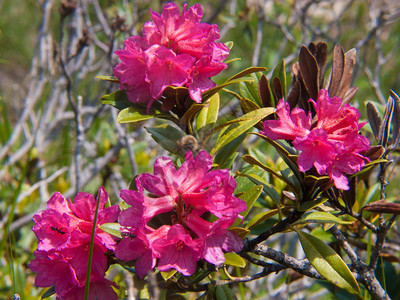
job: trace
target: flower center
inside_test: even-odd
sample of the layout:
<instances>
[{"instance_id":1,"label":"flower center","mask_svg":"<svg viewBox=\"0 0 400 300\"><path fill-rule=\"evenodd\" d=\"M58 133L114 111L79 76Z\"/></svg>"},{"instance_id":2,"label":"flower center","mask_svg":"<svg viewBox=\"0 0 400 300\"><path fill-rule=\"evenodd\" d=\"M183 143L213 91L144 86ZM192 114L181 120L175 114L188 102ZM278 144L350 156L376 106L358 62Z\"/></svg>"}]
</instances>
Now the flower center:
<instances>
[{"instance_id":1,"label":"flower center","mask_svg":"<svg viewBox=\"0 0 400 300\"><path fill-rule=\"evenodd\" d=\"M56 232L62 235L64 235L66 232L62 230L63 229L57 227L51 226L50 229L54 232Z\"/></svg>"},{"instance_id":2,"label":"flower center","mask_svg":"<svg viewBox=\"0 0 400 300\"><path fill-rule=\"evenodd\" d=\"M176 246L177 251L182 251L185 244L182 240L178 240L180 241L176 242L175 246Z\"/></svg>"}]
</instances>

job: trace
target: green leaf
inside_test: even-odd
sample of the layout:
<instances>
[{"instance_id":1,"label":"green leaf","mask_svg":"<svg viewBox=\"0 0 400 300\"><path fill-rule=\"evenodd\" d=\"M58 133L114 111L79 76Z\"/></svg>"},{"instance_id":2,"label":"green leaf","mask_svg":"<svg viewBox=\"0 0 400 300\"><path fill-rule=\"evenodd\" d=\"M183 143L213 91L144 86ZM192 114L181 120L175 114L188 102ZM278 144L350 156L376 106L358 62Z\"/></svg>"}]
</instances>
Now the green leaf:
<instances>
[{"instance_id":1,"label":"green leaf","mask_svg":"<svg viewBox=\"0 0 400 300\"><path fill-rule=\"evenodd\" d=\"M252 133L260 137L265 140L275 148L288 166L291 169L301 185L302 185L303 181L303 175L299 170L297 163L297 155L290 154L281 144L273 140L272 140L265 136L261 134L257 133Z\"/></svg>"},{"instance_id":2,"label":"green leaf","mask_svg":"<svg viewBox=\"0 0 400 300\"><path fill-rule=\"evenodd\" d=\"M250 77L246 77L244 78L234 79L234 80L223 82L225 83L219 84L219 85L204 92L202 96L203 102L208 99L213 95L221 90L227 86L245 81L250 81L254 80Z\"/></svg>"},{"instance_id":3,"label":"green leaf","mask_svg":"<svg viewBox=\"0 0 400 300\"><path fill-rule=\"evenodd\" d=\"M245 212L240 213L241 216L246 217L256 201L260 195L263 189L263 186L261 185L257 185L252 188L241 195L239 198L246 202L247 208Z\"/></svg>"},{"instance_id":4,"label":"green leaf","mask_svg":"<svg viewBox=\"0 0 400 300\"><path fill-rule=\"evenodd\" d=\"M239 198L246 202L247 208L244 212L240 213L240 215L244 218L247 216L254 204L260 195L263 189L263 185L257 185L248 190L244 193L239 196ZM232 226L237 226L242 222L241 218L237 218Z\"/></svg>"},{"instance_id":5,"label":"green leaf","mask_svg":"<svg viewBox=\"0 0 400 300\"><path fill-rule=\"evenodd\" d=\"M288 178L286 178L272 169L266 165L262 163L255 158L249 155L244 155L243 158L244 161L252 165L256 165L263 169L272 175L278 178L287 184L292 190L294 192L298 194L297 188L294 185Z\"/></svg>"},{"instance_id":6,"label":"green leaf","mask_svg":"<svg viewBox=\"0 0 400 300\"><path fill-rule=\"evenodd\" d=\"M225 123L215 129L215 132L223 127L230 126L225 132L218 140L216 146L210 151L212 156L224 146L251 128L261 120L274 112L274 108L262 108L255 111L246 114L234 120Z\"/></svg>"},{"instance_id":7,"label":"green leaf","mask_svg":"<svg viewBox=\"0 0 400 300\"><path fill-rule=\"evenodd\" d=\"M229 265L236 266L242 268L246 267L246 263L244 259L236 253L231 252L229 253L225 253L224 256L225 256L225 260L224 264Z\"/></svg>"},{"instance_id":8,"label":"green leaf","mask_svg":"<svg viewBox=\"0 0 400 300\"><path fill-rule=\"evenodd\" d=\"M189 133L193 134L192 126L192 122L196 115L205 105L203 104L193 103L190 107L184 114L180 119L179 122L181 128L189 128Z\"/></svg>"},{"instance_id":9,"label":"green leaf","mask_svg":"<svg viewBox=\"0 0 400 300\"><path fill-rule=\"evenodd\" d=\"M185 133L175 127L166 124L156 127L145 127L146 130L151 134L153 139L165 149L172 153L179 154L180 149L179 145L179 141L185 136Z\"/></svg>"},{"instance_id":10,"label":"green leaf","mask_svg":"<svg viewBox=\"0 0 400 300\"><path fill-rule=\"evenodd\" d=\"M103 96L100 99L103 104L107 104L121 110L125 108L130 107L134 104L128 100L125 90L118 90L114 92Z\"/></svg>"},{"instance_id":11,"label":"green leaf","mask_svg":"<svg viewBox=\"0 0 400 300\"><path fill-rule=\"evenodd\" d=\"M249 68L244 70L240 72L233 76L223 83L215 87L210 89L203 93L203 101L207 99L219 91L223 88L227 86L235 83L239 83L245 81L251 81L255 80L251 78L247 79L242 78L252 73L263 71L267 71L267 69L263 67L251 67Z\"/></svg>"},{"instance_id":12,"label":"green leaf","mask_svg":"<svg viewBox=\"0 0 400 300\"><path fill-rule=\"evenodd\" d=\"M272 80L276 77L277 77L280 79L282 86L283 94L286 100L287 96L286 80L285 63L284 59L283 58L273 71Z\"/></svg>"},{"instance_id":13,"label":"green leaf","mask_svg":"<svg viewBox=\"0 0 400 300\"><path fill-rule=\"evenodd\" d=\"M215 164L217 164L219 169L228 169L231 167L239 153L238 152L234 152L237 147L241 144L242 140L238 138L233 141L224 147L223 150L218 153L214 161ZM236 142L237 146L235 145L230 145L234 143L232 142ZM231 155L226 155L226 154L230 154ZM232 148L232 152L230 151ZM226 151L224 150L227 149ZM224 155L219 155L222 154Z\"/></svg>"},{"instance_id":14,"label":"green leaf","mask_svg":"<svg viewBox=\"0 0 400 300\"><path fill-rule=\"evenodd\" d=\"M378 159L367 163L366 164L362 169L362 170L352 175L351 176L351 177L355 177L367 172L368 171L375 166L382 163L386 163L389 161L386 159Z\"/></svg>"},{"instance_id":15,"label":"green leaf","mask_svg":"<svg viewBox=\"0 0 400 300\"><path fill-rule=\"evenodd\" d=\"M204 130L205 125L212 125L208 128L213 128L218 118L219 107L220 103L220 98L218 93L216 93L206 102L204 107L201 110L197 116L196 121L196 127L198 131Z\"/></svg>"},{"instance_id":16,"label":"green leaf","mask_svg":"<svg viewBox=\"0 0 400 300\"><path fill-rule=\"evenodd\" d=\"M97 76L94 78L102 80L107 81L118 83L120 83L120 81L117 77L111 76L99 75L101 76Z\"/></svg>"},{"instance_id":17,"label":"green leaf","mask_svg":"<svg viewBox=\"0 0 400 300\"><path fill-rule=\"evenodd\" d=\"M55 294L56 293L54 284L53 287L52 285L49 289L48 288L45 292L41 297L41 299L44 299L49 297Z\"/></svg>"},{"instance_id":18,"label":"green leaf","mask_svg":"<svg viewBox=\"0 0 400 300\"><path fill-rule=\"evenodd\" d=\"M360 291L358 284L353 275L345 263L337 253L330 247L322 241L310 234L300 231L296 231L299 237L302 247L308 259L321 276L322 276L330 282L339 287L344 289L353 294L358 294Z\"/></svg>"},{"instance_id":19,"label":"green leaf","mask_svg":"<svg viewBox=\"0 0 400 300\"><path fill-rule=\"evenodd\" d=\"M234 232L242 239L244 239L250 232L251 231L245 228L239 227L231 227L230 230Z\"/></svg>"},{"instance_id":20,"label":"green leaf","mask_svg":"<svg viewBox=\"0 0 400 300\"><path fill-rule=\"evenodd\" d=\"M315 211L317 212L313 212L306 214L303 215L302 219L294 223L294 224L298 224L309 223L309 221L314 221L317 223L332 223L337 224L348 225L353 223L353 221L346 221L339 218L330 213L321 211Z\"/></svg>"},{"instance_id":21,"label":"green leaf","mask_svg":"<svg viewBox=\"0 0 400 300\"><path fill-rule=\"evenodd\" d=\"M274 216L279 212L278 209L274 209L264 212L262 212L251 218L251 219L245 227L245 229L250 229L256 226L266 220Z\"/></svg>"},{"instance_id":22,"label":"green leaf","mask_svg":"<svg viewBox=\"0 0 400 300\"><path fill-rule=\"evenodd\" d=\"M239 153L235 152L238 148L243 142L247 135L246 134L242 134L222 147L215 157L214 162L216 164L218 164L218 169L229 168L229 163L233 163L232 159L236 158L237 154Z\"/></svg>"},{"instance_id":23,"label":"green leaf","mask_svg":"<svg viewBox=\"0 0 400 300\"><path fill-rule=\"evenodd\" d=\"M226 82L232 81L232 80L243 77L249 75L253 73L265 71L269 70L268 69L263 67L250 67L238 73L227 80Z\"/></svg>"},{"instance_id":24,"label":"green leaf","mask_svg":"<svg viewBox=\"0 0 400 300\"><path fill-rule=\"evenodd\" d=\"M161 275L165 281L166 281L176 274L178 272L174 269L171 270L167 272L160 272Z\"/></svg>"},{"instance_id":25,"label":"green leaf","mask_svg":"<svg viewBox=\"0 0 400 300\"><path fill-rule=\"evenodd\" d=\"M213 124L217 122L218 118L219 109L220 105L220 98L218 93L214 94L209 100L209 105L206 120L206 124Z\"/></svg>"},{"instance_id":26,"label":"green leaf","mask_svg":"<svg viewBox=\"0 0 400 300\"><path fill-rule=\"evenodd\" d=\"M122 236L120 230L121 225L118 223L104 223L100 225L100 229L101 229L105 232L116 237L122 238Z\"/></svg>"},{"instance_id":27,"label":"green leaf","mask_svg":"<svg viewBox=\"0 0 400 300\"><path fill-rule=\"evenodd\" d=\"M136 110L135 108L130 107L124 109L120 111L117 117L117 122L120 123L126 123L143 121L151 119L156 117L156 115L150 115L142 113Z\"/></svg>"},{"instance_id":28,"label":"green leaf","mask_svg":"<svg viewBox=\"0 0 400 300\"><path fill-rule=\"evenodd\" d=\"M322 204L328 200L327 198L321 198L314 201L307 201L301 204L299 208L298 207L298 211L304 212L308 210L312 209Z\"/></svg>"},{"instance_id":29,"label":"green leaf","mask_svg":"<svg viewBox=\"0 0 400 300\"><path fill-rule=\"evenodd\" d=\"M240 98L240 103L242 110L245 114L258 109L261 107L257 105L257 104L250 100L246 98Z\"/></svg>"},{"instance_id":30,"label":"green leaf","mask_svg":"<svg viewBox=\"0 0 400 300\"><path fill-rule=\"evenodd\" d=\"M281 206L280 202L280 198L278 193L274 187L271 184L261 177L255 174L245 174L238 172L236 173L240 176L244 176L248 178L257 185L261 185L263 186L263 190L275 203L278 209L280 215L281 215L280 210L280 206Z\"/></svg>"}]
</instances>

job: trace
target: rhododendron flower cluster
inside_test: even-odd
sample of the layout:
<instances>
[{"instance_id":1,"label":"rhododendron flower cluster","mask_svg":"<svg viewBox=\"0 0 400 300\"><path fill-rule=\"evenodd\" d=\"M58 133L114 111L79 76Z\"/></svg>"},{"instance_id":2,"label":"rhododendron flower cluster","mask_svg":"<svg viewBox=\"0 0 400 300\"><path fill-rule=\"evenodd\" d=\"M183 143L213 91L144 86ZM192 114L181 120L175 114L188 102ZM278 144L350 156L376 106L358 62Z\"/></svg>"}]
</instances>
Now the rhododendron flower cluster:
<instances>
[{"instance_id":1,"label":"rhododendron flower cluster","mask_svg":"<svg viewBox=\"0 0 400 300\"><path fill-rule=\"evenodd\" d=\"M128 100L138 103L147 103L148 110L156 99L160 99L166 87L171 86L187 87L191 98L200 104L202 100L201 93L215 86L210 77L214 76L227 67L222 61L229 55L229 48L222 43L216 42L220 36L218 26L200 22L203 14L200 4L195 4L187 10L185 5L181 15L178 6L174 3L167 3L163 9L161 15L156 12L151 11L152 21L145 23L142 36L132 36L124 41L125 47L114 52L122 60L113 70L115 76L120 79L120 89L126 89Z\"/></svg>"},{"instance_id":2,"label":"rhododendron flower cluster","mask_svg":"<svg viewBox=\"0 0 400 300\"><path fill-rule=\"evenodd\" d=\"M299 108L295 108L291 111L288 103L280 100L277 106L277 110L278 120L268 120L264 122L262 134L274 140L279 139L284 139L293 141L293 145L297 150L301 151L298 157L299 170L303 172L309 170L314 166L320 175L327 174L338 189L349 189L348 180L345 174L354 174L360 171L367 159L360 153L369 149L370 144L367 138L359 134L360 129L365 123L358 123L360 116L359 111L348 104L342 105L342 100L337 97L330 98L327 90L321 89L318 95L317 101L309 100L314 106L317 116L316 122L312 123L312 117L310 112L307 116L305 111Z\"/></svg>"},{"instance_id":3,"label":"rhododendron flower cluster","mask_svg":"<svg viewBox=\"0 0 400 300\"><path fill-rule=\"evenodd\" d=\"M50 287L54 285L55 291L58 299L83 299L84 295L93 222L96 208L96 201L92 195L82 192L76 196L73 203L65 198L59 193L55 193L48 201L48 208L36 214L33 218L35 224L32 228L38 239L38 247L34 254L36 258L30 263L30 267L36 274L35 285L39 287ZM114 251L116 244L114 238L101 230L98 226L104 223L116 222L120 211L119 206L104 207L109 197L103 188L99 188L99 208L94 240L92 264L90 279L90 292L89 299L117 299L117 296L110 285L117 286L105 278L105 273L109 266L106 254L108 250Z\"/></svg>"},{"instance_id":4,"label":"rhododendron flower cluster","mask_svg":"<svg viewBox=\"0 0 400 300\"><path fill-rule=\"evenodd\" d=\"M156 266L161 271L168 271L174 269L185 275L190 275L194 273L198 260L203 259L217 266L225 261L224 252L239 252L243 246L241 238L228 229L234 222L241 212L247 209L245 202L233 195L236 184L228 169L210 170L212 166L212 158L206 151L200 151L195 159L189 150L185 157L186 161L177 170L170 158L161 157L156 160L154 168L154 174L141 173L136 179L137 191L129 190L122 190L120 195L131 207L121 212L118 220L121 226L122 239L118 244L115 251L116 257L124 261L131 261L136 260L135 265L136 273L142 278L152 269Z\"/></svg>"}]
</instances>

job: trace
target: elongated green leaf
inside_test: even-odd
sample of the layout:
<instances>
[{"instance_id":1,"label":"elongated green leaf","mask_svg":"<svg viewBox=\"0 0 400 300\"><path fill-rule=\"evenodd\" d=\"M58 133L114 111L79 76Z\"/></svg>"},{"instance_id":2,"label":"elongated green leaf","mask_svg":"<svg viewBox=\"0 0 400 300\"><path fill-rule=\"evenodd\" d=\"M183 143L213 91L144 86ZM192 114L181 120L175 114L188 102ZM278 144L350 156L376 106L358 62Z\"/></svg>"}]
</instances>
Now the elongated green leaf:
<instances>
[{"instance_id":1,"label":"elongated green leaf","mask_svg":"<svg viewBox=\"0 0 400 300\"><path fill-rule=\"evenodd\" d=\"M240 213L241 216L246 217L249 212L260 195L263 189L263 186L261 185L257 185L252 188L241 195L239 198L246 202L247 208L245 212Z\"/></svg>"},{"instance_id":2,"label":"elongated green leaf","mask_svg":"<svg viewBox=\"0 0 400 300\"><path fill-rule=\"evenodd\" d=\"M272 79L273 79L276 77L280 79L282 85L283 95L285 98L286 99L287 94L286 81L285 62L283 58L278 65L276 67L273 72Z\"/></svg>"},{"instance_id":3,"label":"elongated green leaf","mask_svg":"<svg viewBox=\"0 0 400 300\"><path fill-rule=\"evenodd\" d=\"M221 90L227 86L245 81L250 81L254 80L250 77L244 77L246 78L241 78L228 81L225 82L215 87L208 90L202 95L203 101L203 102L209 98L213 95Z\"/></svg>"},{"instance_id":4,"label":"elongated green leaf","mask_svg":"<svg viewBox=\"0 0 400 300\"><path fill-rule=\"evenodd\" d=\"M348 225L353 223L353 221L346 221L339 218L330 213L321 211L315 211L317 212L313 212L306 214L303 215L302 219L294 223L294 224L298 224L307 223L310 221L314 221L317 223L330 223L337 224Z\"/></svg>"},{"instance_id":5,"label":"elongated green leaf","mask_svg":"<svg viewBox=\"0 0 400 300\"><path fill-rule=\"evenodd\" d=\"M252 81L255 79L249 78L243 78L246 76L252 73L264 71L267 71L267 69L263 67L251 67L249 68L244 70L240 72L233 76L223 83L211 89L210 89L203 93L203 101L207 99L217 92L221 90L223 88L227 86L235 83L239 83L245 81Z\"/></svg>"},{"instance_id":6,"label":"elongated green leaf","mask_svg":"<svg viewBox=\"0 0 400 300\"><path fill-rule=\"evenodd\" d=\"M97 76L94 78L102 80L107 81L118 83L120 83L120 81L117 77L111 76L99 75L101 76Z\"/></svg>"},{"instance_id":7,"label":"elongated green leaf","mask_svg":"<svg viewBox=\"0 0 400 300\"><path fill-rule=\"evenodd\" d=\"M219 94L217 93L212 96L198 114L196 120L196 126L198 133L199 140L202 140L203 137L211 132L214 126L218 119L219 108L220 102Z\"/></svg>"},{"instance_id":8,"label":"elongated green leaf","mask_svg":"<svg viewBox=\"0 0 400 300\"><path fill-rule=\"evenodd\" d=\"M225 260L224 264L229 265L236 266L242 268L243 268L246 266L246 262L245 261L242 257L235 253L229 252L231 253L226 253L224 254L225 258Z\"/></svg>"},{"instance_id":9,"label":"elongated green leaf","mask_svg":"<svg viewBox=\"0 0 400 300\"><path fill-rule=\"evenodd\" d=\"M282 158L295 175L300 183L304 182L303 181L303 175L299 170L298 166L297 165L297 156L289 153L282 145L275 141L270 139L267 137L261 134L257 133L252 133L256 135L257 135L268 142L270 144L276 149Z\"/></svg>"},{"instance_id":10,"label":"elongated green leaf","mask_svg":"<svg viewBox=\"0 0 400 300\"><path fill-rule=\"evenodd\" d=\"M280 211L280 200L278 192L276 190L271 184L261 177L255 174L245 174L238 172L236 173L240 176L244 176L248 178L257 185L261 185L263 186L263 190L267 195L271 197L271 198L275 203L279 211Z\"/></svg>"},{"instance_id":11,"label":"elongated green leaf","mask_svg":"<svg viewBox=\"0 0 400 300\"><path fill-rule=\"evenodd\" d=\"M289 180L266 165L262 163L255 158L249 155L244 155L243 158L243 160L250 164L259 166L260 167L272 175L278 178L284 182L296 193L297 193L297 189L296 188L290 180Z\"/></svg>"},{"instance_id":12,"label":"elongated green leaf","mask_svg":"<svg viewBox=\"0 0 400 300\"><path fill-rule=\"evenodd\" d=\"M239 145L242 142L241 139L236 139L230 143L223 148L223 150L218 153L216 157L214 162L217 164L218 164L218 168L223 169L228 169L231 167L239 153L237 152L232 152L232 154L228 148L227 153L230 153L229 157L225 155L225 150L229 145L230 147L232 143L237 141ZM224 153L223 157L218 155L222 153L223 151ZM235 148L236 149L237 149L236 145Z\"/></svg>"},{"instance_id":13,"label":"elongated green leaf","mask_svg":"<svg viewBox=\"0 0 400 300\"><path fill-rule=\"evenodd\" d=\"M180 147L179 142L185 135L185 133L175 127L166 124L156 127L144 127L152 136L155 141L168 151L172 153L179 154Z\"/></svg>"},{"instance_id":14,"label":"elongated green leaf","mask_svg":"<svg viewBox=\"0 0 400 300\"><path fill-rule=\"evenodd\" d=\"M183 125L187 127L185 128L189 128L189 133L193 133L191 126L192 122L196 115L205 105L204 104L200 104L196 103L192 105L191 106L184 114L180 119L179 122L182 125L179 127L184 128Z\"/></svg>"},{"instance_id":15,"label":"elongated green leaf","mask_svg":"<svg viewBox=\"0 0 400 300\"><path fill-rule=\"evenodd\" d=\"M322 204L328 200L327 198L321 198L314 201L307 201L301 204L298 210L304 212L308 210L316 207Z\"/></svg>"},{"instance_id":16,"label":"elongated green leaf","mask_svg":"<svg viewBox=\"0 0 400 300\"><path fill-rule=\"evenodd\" d=\"M257 104L250 100L246 98L240 98L240 102L242 110L245 114L258 109L261 107L257 105Z\"/></svg>"},{"instance_id":17,"label":"elongated green leaf","mask_svg":"<svg viewBox=\"0 0 400 300\"><path fill-rule=\"evenodd\" d=\"M269 69L262 67L250 67L238 73L227 80L227 82L231 81L235 79L243 77L256 72L261 72L266 71Z\"/></svg>"},{"instance_id":18,"label":"elongated green leaf","mask_svg":"<svg viewBox=\"0 0 400 300\"><path fill-rule=\"evenodd\" d=\"M120 123L124 123L137 122L151 119L156 117L156 115L147 115L135 110L135 109L130 107L124 109L120 111L117 117L117 122Z\"/></svg>"},{"instance_id":19,"label":"elongated green leaf","mask_svg":"<svg viewBox=\"0 0 400 300\"><path fill-rule=\"evenodd\" d=\"M301 231L297 231L303 249L308 259L320 275L335 285L346 290L351 293L358 294L360 291L358 284L353 275L345 263L337 253L329 246L322 241L310 234Z\"/></svg>"},{"instance_id":20,"label":"elongated green leaf","mask_svg":"<svg viewBox=\"0 0 400 300\"><path fill-rule=\"evenodd\" d=\"M242 134L228 143L222 147L215 157L214 161L215 165L216 163L220 169L227 168L227 167L232 159L238 155L236 151L238 148L242 143L246 137L246 134Z\"/></svg>"},{"instance_id":21,"label":"elongated green leaf","mask_svg":"<svg viewBox=\"0 0 400 300\"><path fill-rule=\"evenodd\" d=\"M242 97L246 98L250 100L258 106L263 108L263 105L259 96L258 88L258 84L259 80L256 74L254 73L249 75L252 79L253 77L253 81L249 81L240 83L239 86L239 91Z\"/></svg>"},{"instance_id":22,"label":"elongated green leaf","mask_svg":"<svg viewBox=\"0 0 400 300\"><path fill-rule=\"evenodd\" d=\"M230 126L226 131L224 135L219 138L215 147L211 150L211 155L213 155L225 145L242 134L248 130L256 124L261 120L274 112L274 108L262 108L251 112L240 117L236 119L226 123L218 127L230 125Z\"/></svg>"},{"instance_id":23,"label":"elongated green leaf","mask_svg":"<svg viewBox=\"0 0 400 300\"><path fill-rule=\"evenodd\" d=\"M122 238L120 230L121 225L118 223L104 223L100 225L100 228L105 232L109 234L117 237Z\"/></svg>"},{"instance_id":24,"label":"elongated green leaf","mask_svg":"<svg viewBox=\"0 0 400 300\"><path fill-rule=\"evenodd\" d=\"M243 218L247 216L254 204L260 195L263 189L263 185L257 185L246 191L246 192L239 196L239 198L246 202L247 207L246 211L245 211L239 214L243 217ZM237 226L242 222L241 218L237 218L232 226Z\"/></svg>"},{"instance_id":25,"label":"elongated green leaf","mask_svg":"<svg viewBox=\"0 0 400 300\"><path fill-rule=\"evenodd\" d=\"M352 175L351 176L351 177L355 177L367 172L368 171L372 168L381 163L385 163L389 161L386 159L378 159L367 163L363 168L362 170Z\"/></svg>"},{"instance_id":26,"label":"elongated green leaf","mask_svg":"<svg viewBox=\"0 0 400 300\"><path fill-rule=\"evenodd\" d=\"M213 124L217 122L218 118L219 109L220 105L220 98L218 93L214 95L210 98L208 113L207 111L206 125L207 124Z\"/></svg>"},{"instance_id":27,"label":"elongated green leaf","mask_svg":"<svg viewBox=\"0 0 400 300\"><path fill-rule=\"evenodd\" d=\"M248 223L245 228L246 229L250 229L256 226L266 220L274 216L279 212L278 209L275 209L264 212L262 212L253 217Z\"/></svg>"},{"instance_id":28,"label":"elongated green leaf","mask_svg":"<svg viewBox=\"0 0 400 300\"><path fill-rule=\"evenodd\" d=\"M227 295L225 289L224 290L223 286L216 286L215 291L215 299L218 300L227 300L234 299L229 296L231 295Z\"/></svg>"}]
</instances>

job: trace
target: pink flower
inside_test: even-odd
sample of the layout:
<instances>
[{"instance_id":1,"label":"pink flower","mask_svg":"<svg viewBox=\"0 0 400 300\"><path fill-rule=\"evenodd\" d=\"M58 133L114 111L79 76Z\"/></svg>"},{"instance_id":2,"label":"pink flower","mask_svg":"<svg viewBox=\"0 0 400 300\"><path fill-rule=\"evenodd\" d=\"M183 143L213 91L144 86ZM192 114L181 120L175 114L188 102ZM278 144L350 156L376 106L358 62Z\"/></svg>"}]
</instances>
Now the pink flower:
<instances>
[{"instance_id":1,"label":"pink flower","mask_svg":"<svg viewBox=\"0 0 400 300\"><path fill-rule=\"evenodd\" d=\"M179 223L172 226L164 225L168 230L164 238L155 240L152 244L152 248L155 254L159 257L158 268L161 271L168 271L172 269L175 269L185 275L192 275L196 269L197 262L200 256L200 242L198 239L194 241L187 231Z\"/></svg>"},{"instance_id":2,"label":"pink flower","mask_svg":"<svg viewBox=\"0 0 400 300\"><path fill-rule=\"evenodd\" d=\"M278 139L282 139L293 140L298 137L302 138L308 135L310 133L312 117L310 112L307 116L305 111L299 108L294 108L291 113L289 103L282 100L280 100L277 106L276 112L279 117L279 120L268 120L264 122L262 134L274 140Z\"/></svg>"},{"instance_id":3,"label":"pink flower","mask_svg":"<svg viewBox=\"0 0 400 300\"><path fill-rule=\"evenodd\" d=\"M359 111L348 104L342 106L342 100L337 97L330 98L326 90L321 89L318 95L317 101L309 100L314 105L317 116L316 120L311 127L311 115L306 116L302 109L296 108L290 113L289 104L280 100L276 110L280 120L265 121L262 133L272 139L285 139L293 141L293 145L297 150L301 151L298 157L299 170L305 172L309 170L314 166L319 174L323 175L327 174L334 183L337 188L348 190L348 180L345 174L353 174L360 171L368 159L361 155L360 153L369 149L370 144L368 139L362 136L358 132L364 124L358 123L360 116Z\"/></svg>"},{"instance_id":4,"label":"pink flower","mask_svg":"<svg viewBox=\"0 0 400 300\"><path fill-rule=\"evenodd\" d=\"M30 268L37 273L35 284L41 287L49 287L54 285L57 297L61 299L81 299L79 295L84 291L93 223L96 207L96 199L89 193L80 193L75 197L74 202L67 200L59 193L55 193L48 201L48 209L40 212L33 217L35 223L33 230L38 238L38 250L34 253L36 258L30 263ZM90 278L90 291L92 299L118 299L111 287L112 283L104 278L109 265L106 253L115 248L116 242L111 236L100 229L99 224L116 222L120 210L118 206L104 207L109 197L102 186L98 193L99 208L94 239L92 263ZM97 290L103 289L104 294L100 297ZM104 288L96 289L100 285Z\"/></svg>"},{"instance_id":5,"label":"pink flower","mask_svg":"<svg viewBox=\"0 0 400 300\"><path fill-rule=\"evenodd\" d=\"M195 159L189 150L185 157L185 162L177 170L170 158L162 157L157 159L154 168L154 174L141 174L136 179L137 191L125 190L121 191L121 197L132 206L121 212L119 219L123 238L116 247L116 256L120 259L127 261L136 260L135 265L137 274L142 278L150 269L154 268L155 260L158 260L158 269L164 271L175 269L185 275L191 275L195 271L198 260L203 259L215 264L221 264L225 261L224 252L240 251L242 247L242 240L233 232L228 229L234 222L241 212L247 209L245 202L233 195L236 184L228 170L210 170L212 166L212 157L204 151L200 151ZM216 221L211 222L210 218Z\"/></svg>"},{"instance_id":6,"label":"pink flower","mask_svg":"<svg viewBox=\"0 0 400 300\"><path fill-rule=\"evenodd\" d=\"M214 76L227 67L222 61L229 55L229 48L223 44L215 41L220 37L218 26L200 22L203 14L201 6L196 4L188 9L186 3L181 14L176 3L167 3L161 14L151 11L152 21L147 22L143 28L143 36L133 36L124 41L125 48L114 52L122 61L113 68L114 75L120 79L120 89L126 89L129 100L136 103L147 103L148 110L154 101L161 98L166 87L170 85L187 87L193 100L200 103L202 99L201 93L215 86L210 77Z\"/></svg>"}]
</instances>

